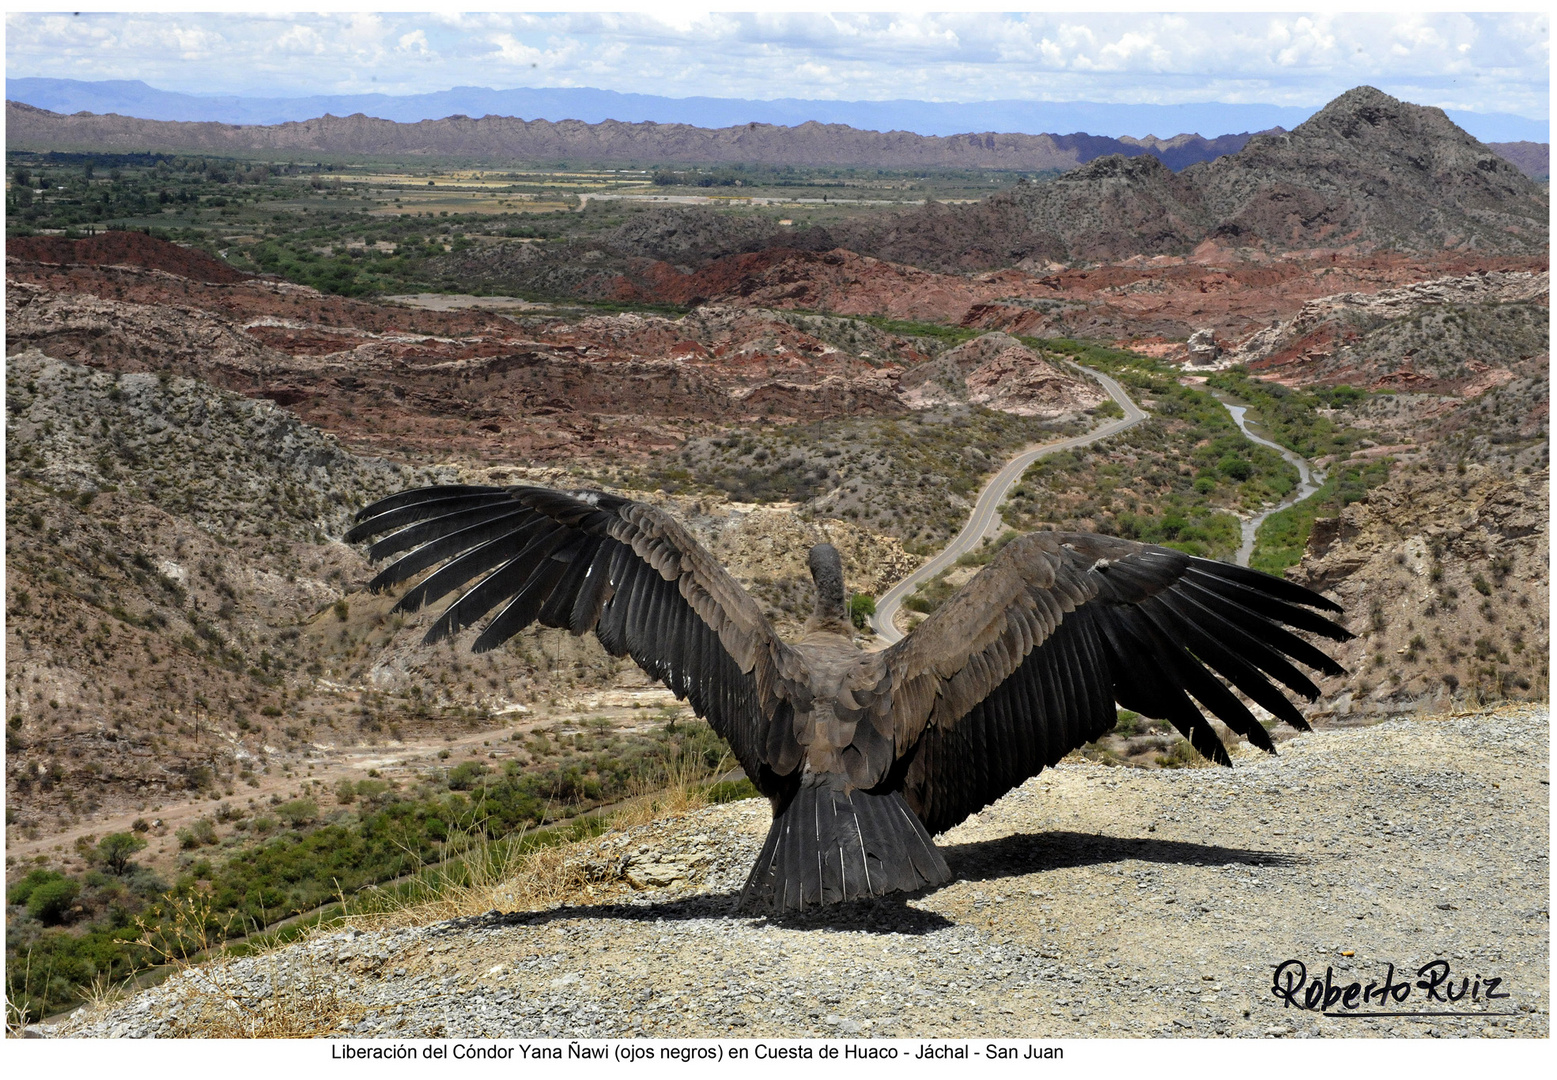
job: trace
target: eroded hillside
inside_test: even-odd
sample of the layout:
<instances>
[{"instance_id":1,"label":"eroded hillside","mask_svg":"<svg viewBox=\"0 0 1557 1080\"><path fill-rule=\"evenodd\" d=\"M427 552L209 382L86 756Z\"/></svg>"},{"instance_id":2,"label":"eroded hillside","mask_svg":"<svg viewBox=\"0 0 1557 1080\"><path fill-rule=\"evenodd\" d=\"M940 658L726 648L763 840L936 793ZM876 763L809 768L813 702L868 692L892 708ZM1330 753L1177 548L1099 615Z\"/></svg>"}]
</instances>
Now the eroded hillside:
<instances>
[{"instance_id":1,"label":"eroded hillside","mask_svg":"<svg viewBox=\"0 0 1557 1080\"><path fill-rule=\"evenodd\" d=\"M1118 415L1074 361L1106 369L1152 417L1104 442L1039 461L1007 495L1003 526L1095 529L1223 558L1237 550L1241 525L1294 491L1298 472L1274 450L1245 439L1216 395L1248 405L1257 430L1325 472L1320 494L1266 520L1256 558L1339 599L1356 637L1309 715L1322 725L1548 693L1548 283L1544 242L1527 228L1532 192L1437 122L1360 96L1312 130L1252 143L1246 158L1174 177L1148 160L1103 162L1054 186L898 218L859 212L851 249L817 227L770 235L755 216L724 235L733 214L643 213L577 247L562 224L478 244L448 228L415 249L454 295L367 301L239 271L215 257L138 233L18 241L7 248L7 550L8 878L21 880L12 948L49 949L61 985L24 990L54 1008L94 977L102 955L116 979L141 962L115 934L167 887L217 896L227 914L264 924L442 858L461 827L516 831L621 800L669 778L725 771L722 743L636 668L588 639L533 627L496 651L472 656L473 627L448 645L422 646L430 616L364 590L373 568L340 539L354 511L377 496L431 480L608 488L668 507L724 563L785 635L799 631L811 599L804 552L824 539L841 549L848 588L879 596L958 531L981 485L1013 454ZM1129 763L1150 768L1192 761L1183 739L1128 718ZM1399 171L1402 131L1433 141L1427 177L1394 176L1393 203L1370 187L1368 164ZM1459 178L1404 243L1396 229L1444 169L1487 173ZM150 842L131 873L108 873L99 837L130 832ZM925 611L990 558L991 544L916 599ZM1286 199L1273 175L1295 162ZM1250 198L1223 206L1243 175ZM462 294L510 288L527 299Z\"/></svg>"}]
</instances>

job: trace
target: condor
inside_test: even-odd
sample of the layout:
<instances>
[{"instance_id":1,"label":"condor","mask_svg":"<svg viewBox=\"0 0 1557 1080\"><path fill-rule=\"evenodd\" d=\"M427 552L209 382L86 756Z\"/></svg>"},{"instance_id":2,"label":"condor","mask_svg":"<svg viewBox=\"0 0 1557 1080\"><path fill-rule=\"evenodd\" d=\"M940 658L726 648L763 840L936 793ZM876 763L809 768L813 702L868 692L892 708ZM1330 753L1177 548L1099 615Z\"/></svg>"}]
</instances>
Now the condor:
<instances>
[{"instance_id":1,"label":"condor","mask_svg":"<svg viewBox=\"0 0 1557 1080\"><path fill-rule=\"evenodd\" d=\"M942 884L951 872L931 839L1112 727L1118 705L1171 722L1203 756L1227 766L1231 761L1201 707L1264 750L1273 749L1266 730L1226 683L1296 729L1309 727L1278 684L1313 701L1319 689L1292 661L1332 676L1344 670L1292 629L1339 641L1352 635L1315 611L1341 609L1316 593L1270 575L1114 537L1038 531L1008 543L987 566L901 641L879 652L864 652L853 639L839 553L826 543L809 551L817 602L799 641L782 641L751 596L668 513L616 495L528 487L439 486L403 492L364 508L347 540L371 540L370 558L398 557L369 583L377 591L418 579L396 606L409 612L456 592L424 638L435 643L487 618L472 648L489 651L532 623L595 635L612 655L627 656L689 703L727 742L752 781L773 803L774 821L742 895L745 902L784 911Z\"/></svg>"}]
</instances>

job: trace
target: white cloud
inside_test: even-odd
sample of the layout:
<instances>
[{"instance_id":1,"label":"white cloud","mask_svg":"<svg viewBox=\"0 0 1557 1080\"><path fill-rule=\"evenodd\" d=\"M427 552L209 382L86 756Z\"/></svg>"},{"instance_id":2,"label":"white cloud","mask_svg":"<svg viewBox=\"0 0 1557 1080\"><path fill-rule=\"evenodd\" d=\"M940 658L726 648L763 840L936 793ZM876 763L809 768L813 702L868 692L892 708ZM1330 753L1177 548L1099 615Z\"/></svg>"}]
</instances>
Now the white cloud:
<instances>
[{"instance_id":1,"label":"white cloud","mask_svg":"<svg viewBox=\"0 0 1557 1080\"><path fill-rule=\"evenodd\" d=\"M161 88L194 92L299 95L356 90L371 79L387 93L426 92L456 86L586 85L626 92L756 98L881 99L915 97L946 101L1013 99L1171 103L1214 100L1314 105L1361 81L1444 107L1547 115L1550 19L1544 12L1286 15L1267 13L942 13L708 12L668 10L651 12L218 14L114 12L71 15L10 12L6 17L7 75L140 79Z\"/></svg>"}]
</instances>

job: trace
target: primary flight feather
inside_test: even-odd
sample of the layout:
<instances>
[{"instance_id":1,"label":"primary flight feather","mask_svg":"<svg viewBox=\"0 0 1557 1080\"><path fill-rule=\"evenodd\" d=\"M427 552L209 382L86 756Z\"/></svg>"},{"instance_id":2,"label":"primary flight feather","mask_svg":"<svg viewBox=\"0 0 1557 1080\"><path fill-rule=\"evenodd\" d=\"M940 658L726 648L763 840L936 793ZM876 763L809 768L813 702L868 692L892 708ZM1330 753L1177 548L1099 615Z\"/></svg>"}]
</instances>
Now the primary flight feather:
<instances>
[{"instance_id":1,"label":"primary flight feather","mask_svg":"<svg viewBox=\"0 0 1557 1080\"><path fill-rule=\"evenodd\" d=\"M824 543L809 552L817 603L799 642L782 641L750 595L668 513L619 496L531 487L439 486L404 492L364 508L347 540L372 540L370 558L397 557L370 584L376 591L422 577L396 604L409 612L455 593L425 636L432 643L490 617L474 641L476 652L493 648L533 623L596 635L610 653L631 658L685 700L727 741L752 782L773 804L775 818L743 895L784 910L941 884L952 876L931 839L1114 725L1119 705L1172 723L1208 759L1230 763L1202 708L1267 751L1273 746L1263 726L1222 680L1295 728L1309 727L1280 686L1313 701L1319 689L1294 663L1334 676L1344 669L1293 630L1345 641L1351 634L1315 611L1340 612L1334 602L1284 579L1150 545L1085 533L1034 532L1005 545L986 567L900 642L867 654L854 643L838 552Z\"/></svg>"}]
</instances>

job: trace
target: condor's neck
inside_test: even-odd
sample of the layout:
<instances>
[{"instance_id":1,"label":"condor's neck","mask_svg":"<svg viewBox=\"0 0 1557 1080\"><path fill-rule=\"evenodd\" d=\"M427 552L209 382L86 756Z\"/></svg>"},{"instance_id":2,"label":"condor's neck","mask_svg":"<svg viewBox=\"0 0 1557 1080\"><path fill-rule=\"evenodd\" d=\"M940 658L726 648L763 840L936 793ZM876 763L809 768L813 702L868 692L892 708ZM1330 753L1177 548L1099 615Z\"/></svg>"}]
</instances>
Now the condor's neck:
<instances>
[{"instance_id":1,"label":"condor's neck","mask_svg":"<svg viewBox=\"0 0 1557 1080\"><path fill-rule=\"evenodd\" d=\"M854 626L841 606L837 612L823 612L819 604L818 608L807 621L803 629L803 640L809 642L834 637L842 637L852 644L854 637Z\"/></svg>"},{"instance_id":2,"label":"condor's neck","mask_svg":"<svg viewBox=\"0 0 1557 1080\"><path fill-rule=\"evenodd\" d=\"M816 589L816 599L813 612L805 626L805 634L808 638L813 634L840 634L852 640L853 628L847 612L841 566L835 558L814 561L812 568L813 581Z\"/></svg>"}]
</instances>

